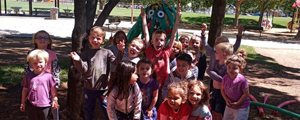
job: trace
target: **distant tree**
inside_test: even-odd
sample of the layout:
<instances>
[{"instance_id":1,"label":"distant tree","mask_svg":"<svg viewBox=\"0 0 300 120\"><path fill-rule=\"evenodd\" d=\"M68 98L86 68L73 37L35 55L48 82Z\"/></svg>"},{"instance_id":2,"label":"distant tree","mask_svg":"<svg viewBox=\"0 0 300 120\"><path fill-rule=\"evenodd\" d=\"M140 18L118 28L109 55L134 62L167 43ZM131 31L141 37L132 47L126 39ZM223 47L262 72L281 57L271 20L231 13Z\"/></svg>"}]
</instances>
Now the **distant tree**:
<instances>
[{"instance_id":1,"label":"distant tree","mask_svg":"<svg viewBox=\"0 0 300 120\"><path fill-rule=\"evenodd\" d=\"M226 0L214 0L213 3L212 13L211 17L211 21L210 25L209 32L208 42L210 46L213 46L216 38L222 34L224 22L225 13L226 5Z\"/></svg>"},{"instance_id":2,"label":"distant tree","mask_svg":"<svg viewBox=\"0 0 300 120\"><path fill-rule=\"evenodd\" d=\"M282 5L282 2L283 4L285 0L253 0L253 2L257 2L255 3L260 4L260 14L259 21L259 25L261 25L264 12L267 10L275 10L278 5Z\"/></svg>"},{"instance_id":3,"label":"distant tree","mask_svg":"<svg viewBox=\"0 0 300 120\"><path fill-rule=\"evenodd\" d=\"M234 26L238 26L238 22L240 11L240 9L243 4L243 2L244 4L246 0L235 0L236 6L235 18L234 22Z\"/></svg>"},{"instance_id":4,"label":"distant tree","mask_svg":"<svg viewBox=\"0 0 300 120\"><path fill-rule=\"evenodd\" d=\"M111 11L119 1L120 0L111 0L106 4L104 9L100 16L98 18L96 24L93 25L97 3L97 0L74 0L75 25L73 30L72 33L72 51L76 51L79 54L81 54L82 50L87 48L89 46L83 45L84 38L85 39L89 33L89 29L95 25L99 26L103 26L103 24L106 18L107 18ZM83 82L81 74L77 70L74 65L72 61L71 63L68 74L68 86L67 103L67 107L68 117L72 120L80 120L84 119L84 116L82 108L83 108Z\"/></svg>"}]
</instances>

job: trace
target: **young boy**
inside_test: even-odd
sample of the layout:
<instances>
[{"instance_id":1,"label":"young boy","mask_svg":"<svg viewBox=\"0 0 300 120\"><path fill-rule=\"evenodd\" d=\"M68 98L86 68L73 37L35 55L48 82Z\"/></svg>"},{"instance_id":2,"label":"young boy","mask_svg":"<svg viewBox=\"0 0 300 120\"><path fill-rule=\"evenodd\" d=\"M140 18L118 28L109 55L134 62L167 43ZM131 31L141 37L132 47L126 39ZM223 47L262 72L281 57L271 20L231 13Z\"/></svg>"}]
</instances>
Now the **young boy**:
<instances>
[{"instance_id":1,"label":"young boy","mask_svg":"<svg viewBox=\"0 0 300 120\"><path fill-rule=\"evenodd\" d=\"M140 59L139 57L140 53L141 55L145 49L145 44L143 40L139 38L134 38L130 44L129 43L128 56L125 57L125 55L122 60L129 60L135 63L136 65Z\"/></svg>"},{"instance_id":2,"label":"young boy","mask_svg":"<svg viewBox=\"0 0 300 120\"><path fill-rule=\"evenodd\" d=\"M179 82L184 80L186 81L195 80L196 78L193 73L189 70L192 66L192 59L191 55L185 53L181 53L176 59L177 66L176 70L170 73L166 79L164 85L163 83L162 92L162 98L166 98L167 96L168 89L167 87L170 83L175 82ZM162 102L161 100L160 102Z\"/></svg>"},{"instance_id":3,"label":"young boy","mask_svg":"<svg viewBox=\"0 0 300 120\"><path fill-rule=\"evenodd\" d=\"M143 7L141 10L141 15L143 22L143 29L145 37L145 43L146 47L145 54L148 59L151 60L154 65L154 71L156 72L157 76L156 78L160 85L161 86L163 85L165 80L170 72L170 70L169 63L170 63L169 59L171 55L172 51L171 49L173 45L174 39L175 41L175 36L177 32L179 23L179 20L181 16L180 6L177 9L177 16L174 27L173 27L170 40L168 45L165 48L167 36L165 32L161 30L156 30L152 35L152 39L150 42L151 42L153 46L149 45L149 38L148 29L146 19L145 10Z\"/></svg>"},{"instance_id":4,"label":"young boy","mask_svg":"<svg viewBox=\"0 0 300 120\"><path fill-rule=\"evenodd\" d=\"M119 43L117 46L119 51L118 54L117 59L111 51L107 49L101 48L101 46L105 41L105 35L106 35L105 31L102 27L96 26L95 26L90 30L90 34L88 38L88 39L92 47L92 48L86 51L82 52L81 57L75 52L71 52L70 54L78 71L83 74L84 84L85 104L85 119L88 120L92 120L93 118L93 111L94 113L96 99L98 99L100 103L102 111L106 118L107 119L108 119L106 109L106 103L103 103L103 98L100 97L105 93L108 88L109 75L110 71L110 63L114 64L116 65L120 60L123 56L125 43Z\"/></svg>"},{"instance_id":5,"label":"young boy","mask_svg":"<svg viewBox=\"0 0 300 120\"><path fill-rule=\"evenodd\" d=\"M51 73L45 72L45 67L47 64L49 58L49 54L44 50L36 49L29 53L28 57L27 55L27 60L32 68L33 68L33 71L28 72L23 78L22 85L23 86L21 103L20 108L21 111L25 111L25 107L26 108L28 117L29 120L43 120L48 119L49 116L48 116L50 108L52 106L54 110L55 109L59 108L55 85L56 87L57 83L54 79ZM52 105L51 104L50 94L50 92L53 99Z\"/></svg>"}]
</instances>

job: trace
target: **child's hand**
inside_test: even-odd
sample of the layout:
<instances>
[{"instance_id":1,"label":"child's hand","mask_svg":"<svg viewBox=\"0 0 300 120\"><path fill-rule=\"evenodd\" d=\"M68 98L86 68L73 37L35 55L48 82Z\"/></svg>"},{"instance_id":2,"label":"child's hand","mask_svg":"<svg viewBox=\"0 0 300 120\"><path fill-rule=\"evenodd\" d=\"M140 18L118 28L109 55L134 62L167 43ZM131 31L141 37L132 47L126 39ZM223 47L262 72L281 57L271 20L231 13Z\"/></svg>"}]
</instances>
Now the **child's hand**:
<instances>
[{"instance_id":1,"label":"child's hand","mask_svg":"<svg viewBox=\"0 0 300 120\"><path fill-rule=\"evenodd\" d=\"M124 51L125 47L125 40L121 40L123 41L120 41L117 45L118 50L120 51Z\"/></svg>"},{"instance_id":2,"label":"child's hand","mask_svg":"<svg viewBox=\"0 0 300 120\"><path fill-rule=\"evenodd\" d=\"M25 104L21 104L20 107L20 111L23 111L21 112L25 111Z\"/></svg>"},{"instance_id":3,"label":"child's hand","mask_svg":"<svg viewBox=\"0 0 300 120\"><path fill-rule=\"evenodd\" d=\"M177 12L177 19L180 19L182 14L181 11L180 3L178 3Z\"/></svg>"},{"instance_id":4,"label":"child's hand","mask_svg":"<svg viewBox=\"0 0 300 120\"><path fill-rule=\"evenodd\" d=\"M149 118L151 118L153 114L153 111L151 110L146 110L147 116Z\"/></svg>"},{"instance_id":5,"label":"child's hand","mask_svg":"<svg viewBox=\"0 0 300 120\"><path fill-rule=\"evenodd\" d=\"M229 104L232 106L229 107L234 107L238 106L237 102L233 102Z\"/></svg>"},{"instance_id":6,"label":"child's hand","mask_svg":"<svg viewBox=\"0 0 300 120\"><path fill-rule=\"evenodd\" d=\"M146 13L145 15L145 11L144 7L141 7L141 17L145 17Z\"/></svg>"},{"instance_id":7,"label":"child's hand","mask_svg":"<svg viewBox=\"0 0 300 120\"><path fill-rule=\"evenodd\" d=\"M71 56L74 61L79 61L80 60L80 56L75 52L74 51L70 53Z\"/></svg>"},{"instance_id":8,"label":"child's hand","mask_svg":"<svg viewBox=\"0 0 300 120\"><path fill-rule=\"evenodd\" d=\"M54 100L52 103L52 108L54 109L58 109L60 106L57 101L58 100Z\"/></svg>"},{"instance_id":9,"label":"child's hand","mask_svg":"<svg viewBox=\"0 0 300 120\"><path fill-rule=\"evenodd\" d=\"M228 100L225 100L227 106L231 107L231 101L227 99Z\"/></svg>"},{"instance_id":10,"label":"child's hand","mask_svg":"<svg viewBox=\"0 0 300 120\"><path fill-rule=\"evenodd\" d=\"M244 31L244 26L243 25L239 25L238 28L238 36L242 36L242 32Z\"/></svg>"},{"instance_id":11,"label":"child's hand","mask_svg":"<svg viewBox=\"0 0 300 120\"><path fill-rule=\"evenodd\" d=\"M204 23L202 23L202 34L205 34L205 32L207 29L207 25Z\"/></svg>"}]
</instances>

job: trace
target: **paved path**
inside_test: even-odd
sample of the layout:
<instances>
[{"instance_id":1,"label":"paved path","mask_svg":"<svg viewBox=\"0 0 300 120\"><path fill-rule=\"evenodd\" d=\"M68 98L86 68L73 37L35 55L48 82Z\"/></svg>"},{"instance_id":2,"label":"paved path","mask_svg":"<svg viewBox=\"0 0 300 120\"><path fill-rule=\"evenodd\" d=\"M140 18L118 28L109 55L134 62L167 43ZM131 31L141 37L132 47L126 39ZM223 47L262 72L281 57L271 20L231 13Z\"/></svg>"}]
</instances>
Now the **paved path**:
<instances>
[{"instance_id":1,"label":"paved path","mask_svg":"<svg viewBox=\"0 0 300 120\"><path fill-rule=\"evenodd\" d=\"M42 17L27 17L21 16L23 17L17 16L1 16L0 19L0 36L13 36L32 37L32 33L33 34L39 30L45 30L55 37L66 38L70 38L71 36L74 25L74 18L60 18L57 20L49 20ZM287 43L279 42L265 41L251 40L243 39L242 42L243 45L247 45L256 47L269 48L281 48L300 49L300 43ZM127 21L122 21L118 27L121 28L125 28L129 29L130 28L134 25ZM196 33L196 34L200 32L199 30L195 30L179 29L179 33L187 33L192 34ZM230 43L234 43L235 42L235 38L230 38ZM106 38L109 38L111 34L112 33L108 32ZM245 33L249 34L253 34L254 33L248 32ZM109 26L112 27L116 27L114 26ZM237 33L233 33L231 34L235 34ZM105 28L107 28L106 25Z\"/></svg>"}]
</instances>

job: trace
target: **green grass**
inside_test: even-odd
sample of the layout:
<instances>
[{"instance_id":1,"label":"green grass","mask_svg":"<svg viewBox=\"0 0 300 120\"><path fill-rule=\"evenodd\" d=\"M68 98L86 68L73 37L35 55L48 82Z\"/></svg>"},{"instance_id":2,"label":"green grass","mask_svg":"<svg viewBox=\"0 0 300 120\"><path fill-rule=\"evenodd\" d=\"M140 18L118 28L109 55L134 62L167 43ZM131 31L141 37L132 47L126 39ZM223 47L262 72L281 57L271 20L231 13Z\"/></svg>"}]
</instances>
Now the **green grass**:
<instances>
[{"instance_id":1,"label":"green grass","mask_svg":"<svg viewBox=\"0 0 300 120\"><path fill-rule=\"evenodd\" d=\"M282 70L283 68L283 66L277 63L274 59L263 56L260 54L256 53L256 52L253 47L249 46L241 45L240 49L245 49L245 50L247 54L247 59L246 57L247 62L255 63L259 63L263 65L264 65L268 66L266 67L272 70L277 71L277 72ZM257 69L259 69L258 67Z\"/></svg>"},{"instance_id":2,"label":"green grass","mask_svg":"<svg viewBox=\"0 0 300 120\"><path fill-rule=\"evenodd\" d=\"M0 68L0 86L4 86L13 85L21 84L24 74L24 64L18 64L16 65L1 65ZM68 78L68 72L70 64L70 60L68 61L60 61L61 72L60 73L60 79L62 83L65 82L67 82Z\"/></svg>"},{"instance_id":3,"label":"green grass","mask_svg":"<svg viewBox=\"0 0 300 120\"><path fill-rule=\"evenodd\" d=\"M211 18L209 14L203 14L188 12L182 12L182 15L181 22L185 23L196 24L200 25L203 23L210 25L210 22ZM243 25L252 26L258 26L258 22L259 16L252 16L240 15L239 18L239 23ZM121 8L115 7L110 14L110 16L127 17L131 17L131 9L129 8ZM293 19L292 18L286 17L274 17L273 26L273 27L278 28L285 28L288 22L289 22ZM14 1L7 0L7 8L9 9L13 6L17 6L22 7L22 10L27 10L28 12L29 6L28 2ZM225 19L224 24L226 26L232 26L233 24L234 19L235 15L225 15ZM49 7L54 6L54 3L47 3L33 2L33 8L36 7L51 8ZM62 11L67 8L72 10L73 13L74 5L70 4L60 4L60 11ZM140 9L133 9L133 17L136 18L140 15ZM4 0L2 0L2 10L4 10Z\"/></svg>"}]
</instances>

